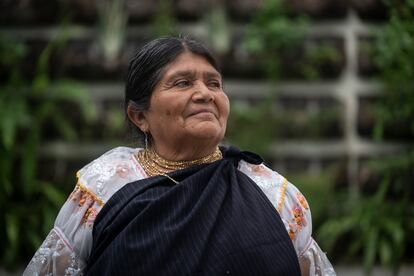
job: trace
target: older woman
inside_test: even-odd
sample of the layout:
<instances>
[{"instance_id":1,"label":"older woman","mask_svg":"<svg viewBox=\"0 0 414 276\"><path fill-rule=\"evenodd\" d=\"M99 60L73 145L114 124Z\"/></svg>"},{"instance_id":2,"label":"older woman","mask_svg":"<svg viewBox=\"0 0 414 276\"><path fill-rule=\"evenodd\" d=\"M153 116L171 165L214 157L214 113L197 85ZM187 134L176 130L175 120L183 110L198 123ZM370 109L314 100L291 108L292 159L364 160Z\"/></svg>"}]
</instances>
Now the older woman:
<instances>
[{"instance_id":1,"label":"older woman","mask_svg":"<svg viewBox=\"0 0 414 276\"><path fill-rule=\"evenodd\" d=\"M223 90L221 75L214 59L202 45L190 39L169 37L153 40L140 49L130 63L125 98L126 114L142 138L144 148L118 147L106 153L77 172L78 183L57 217L54 227L27 267L24 275L52 274L57 275L224 275L336 275L331 264L311 236L311 217L309 207L303 195L281 175L265 166L259 156L233 148L218 147L224 136L230 108L228 99Z\"/></svg>"}]
</instances>

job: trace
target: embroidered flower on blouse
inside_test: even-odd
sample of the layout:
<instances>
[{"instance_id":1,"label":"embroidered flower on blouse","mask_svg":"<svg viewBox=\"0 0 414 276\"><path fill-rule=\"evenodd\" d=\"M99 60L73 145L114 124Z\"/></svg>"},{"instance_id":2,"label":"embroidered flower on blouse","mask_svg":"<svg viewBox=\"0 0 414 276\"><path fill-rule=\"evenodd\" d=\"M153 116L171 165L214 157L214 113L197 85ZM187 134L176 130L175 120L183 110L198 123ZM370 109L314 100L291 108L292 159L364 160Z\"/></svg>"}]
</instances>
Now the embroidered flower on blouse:
<instances>
[{"instance_id":1,"label":"embroidered flower on blouse","mask_svg":"<svg viewBox=\"0 0 414 276\"><path fill-rule=\"evenodd\" d=\"M69 200L76 201L78 201L81 195L81 191L77 185L75 188L69 196Z\"/></svg>"},{"instance_id":2,"label":"embroidered flower on blouse","mask_svg":"<svg viewBox=\"0 0 414 276\"><path fill-rule=\"evenodd\" d=\"M304 209L308 210L309 208L309 206L304 196L299 192L297 192L296 195L296 197L299 202Z\"/></svg>"},{"instance_id":3,"label":"embroidered flower on blouse","mask_svg":"<svg viewBox=\"0 0 414 276\"><path fill-rule=\"evenodd\" d=\"M297 204L293 207L292 211L293 217L291 223L289 223L289 232L288 230L289 235L292 240L296 238L297 233L301 231L303 227L307 226L307 222L302 207Z\"/></svg>"},{"instance_id":4,"label":"embroidered flower on blouse","mask_svg":"<svg viewBox=\"0 0 414 276\"><path fill-rule=\"evenodd\" d=\"M116 167L116 173L119 177L123 178L127 178L130 173L130 169L129 166L122 164L121 164Z\"/></svg>"},{"instance_id":5,"label":"embroidered flower on blouse","mask_svg":"<svg viewBox=\"0 0 414 276\"><path fill-rule=\"evenodd\" d=\"M88 199L90 199L90 195L87 193L83 192L81 195L78 206L81 207L83 206Z\"/></svg>"},{"instance_id":6,"label":"embroidered flower on blouse","mask_svg":"<svg viewBox=\"0 0 414 276\"><path fill-rule=\"evenodd\" d=\"M85 223L87 226L92 227L96 218L97 214L98 214L98 210L96 208L92 207L90 207L85 213L82 219L82 223Z\"/></svg>"},{"instance_id":7,"label":"embroidered flower on blouse","mask_svg":"<svg viewBox=\"0 0 414 276\"><path fill-rule=\"evenodd\" d=\"M294 220L296 223L300 228L299 230L301 230L303 226L306 226L307 224L302 208L298 205L297 205L293 208L292 212L294 216Z\"/></svg>"},{"instance_id":8,"label":"embroidered flower on blouse","mask_svg":"<svg viewBox=\"0 0 414 276\"><path fill-rule=\"evenodd\" d=\"M289 231L288 233L292 241L293 240L296 238L296 233L298 232L297 225L290 223L289 224Z\"/></svg>"},{"instance_id":9,"label":"embroidered flower on blouse","mask_svg":"<svg viewBox=\"0 0 414 276\"><path fill-rule=\"evenodd\" d=\"M270 171L264 166L260 164L260 165L249 164L249 168L250 167L252 172L258 175L263 176L271 177L272 176Z\"/></svg>"}]
</instances>

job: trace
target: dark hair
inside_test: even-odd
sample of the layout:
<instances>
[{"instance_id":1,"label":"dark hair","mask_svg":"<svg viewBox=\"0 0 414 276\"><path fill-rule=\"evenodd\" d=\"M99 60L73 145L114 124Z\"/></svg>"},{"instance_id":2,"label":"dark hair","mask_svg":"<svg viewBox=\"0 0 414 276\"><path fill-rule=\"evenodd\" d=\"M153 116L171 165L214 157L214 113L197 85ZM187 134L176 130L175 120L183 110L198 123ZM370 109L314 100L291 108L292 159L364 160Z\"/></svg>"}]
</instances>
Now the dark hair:
<instances>
[{"instance_id":1,"label":"dark hair","mask_svg":"<svg viewBox=\"0 0 414 276\"><path fill-rule=\"evenodd\" d=\"M149 42L142 47L138 51L132 59L129 64L125 90L124 107L125 114L130 126L137 131L138 137L143 143L144 137L144 133L132 123L127 114L128 104L138 111L148 110L150 103L151 96L155 87L162 77L164 68L178 57L183 52L188 51L194 54L204 57L216 70L220 72L216 61L208 50L202 44L187 37L162 37Z\"/></svg>"}]
</instances>

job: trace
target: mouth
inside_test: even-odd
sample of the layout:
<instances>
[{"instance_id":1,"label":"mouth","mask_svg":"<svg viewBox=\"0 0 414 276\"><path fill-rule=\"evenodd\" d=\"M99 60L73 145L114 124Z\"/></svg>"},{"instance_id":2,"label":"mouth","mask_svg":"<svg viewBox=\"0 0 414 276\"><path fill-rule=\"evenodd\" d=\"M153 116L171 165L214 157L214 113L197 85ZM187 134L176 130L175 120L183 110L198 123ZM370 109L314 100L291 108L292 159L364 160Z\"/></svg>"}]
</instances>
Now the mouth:
<instances>
[{"instance_id":1,"label":"mouth","mask_svg":"<svg viewBox=\"0 0 414 276\"><path fill-rule=\"evenodd\" d=\"M199 109L201 110L197 110L191 113L190 112L190 116L200 115L205 116L213 115L213 116L217 117L214 111L210 109Z\"/></svg>"}]
</instances>

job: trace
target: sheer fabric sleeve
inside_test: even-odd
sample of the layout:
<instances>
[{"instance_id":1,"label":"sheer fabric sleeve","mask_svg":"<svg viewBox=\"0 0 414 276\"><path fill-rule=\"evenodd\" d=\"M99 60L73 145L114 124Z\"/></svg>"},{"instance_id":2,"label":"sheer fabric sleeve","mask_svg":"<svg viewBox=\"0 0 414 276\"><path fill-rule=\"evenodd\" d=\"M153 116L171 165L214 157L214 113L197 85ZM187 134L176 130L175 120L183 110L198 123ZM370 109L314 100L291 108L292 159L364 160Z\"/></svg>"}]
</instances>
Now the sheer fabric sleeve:
<instances>
[{"instance_id":1,"label":"sheer fabric sleeve","mask_svg":"<svg viewBox=\"0 0 414 276\"><path fill-rule=\"evenodd\" d=\"M326 255L321 249L312 237L312 220L309 206L305 198L299 190L285 178L276 172L270 169L263 164L259 165L250 164L243 161L239 165L239 169L250 177L261 189L275 208L279 214L291 239L297 254L301 266L302 274L311 276L322 275L336 275L334 270Z\"/></svg>"},{"instance_id":2,"label":"sheer fabric sleeve","mask_svg":"<svg viewBox=\"0 0 414 276\"><path fill-rule=\"evenodd\" d=\"M102 206L102 202L94 194L88 191L79 181L74 190L62 207L57 217L53 228L33 257L22 275L81 275L86 263L86 259L91 247L93 221L96 215Z\"/></svg>"},{"instance_id":3,"label":"sheer fabric sleeve","mask_svg":"<svg viewBox=\"0 0 414 276\"><path fill-rule=\"evenodd\" d=\"M86 265L86 261L90 253L92 245L92 231L94 222L96 217L106 201L118 190L126 184L143 177L133 158L133 154L136 150L124 147L118 147L106 153L83 168L77 173L78 181L75 188L67 200L62 207L57 217L53 228L33 257L22 275L82 275L84 269Z\"/></svg>"}]
</instances>

